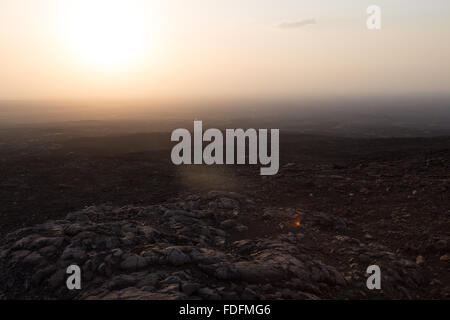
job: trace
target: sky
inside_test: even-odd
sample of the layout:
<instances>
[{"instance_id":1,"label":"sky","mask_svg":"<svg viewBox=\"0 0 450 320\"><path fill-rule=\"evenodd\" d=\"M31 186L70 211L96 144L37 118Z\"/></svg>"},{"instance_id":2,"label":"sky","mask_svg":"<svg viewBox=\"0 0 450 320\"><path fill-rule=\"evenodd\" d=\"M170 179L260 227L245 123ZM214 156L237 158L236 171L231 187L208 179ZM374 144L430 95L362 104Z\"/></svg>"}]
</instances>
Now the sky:
<instances>
[{"instance_id":1,"label":"sky","mask_svg":"<svg viewBox=\"0 0 450 320\"><path fill-rule=\"evenodd\" d=\"M229 0L225 1L211 0L0 0L0 100L77 99L156 99L182 101L193 99L231 99L248 98L271 99L301 99L306 97L414 95L447 95L450 91L450 2L446 0L338 0ZM382 30L371 31L366 28L367 6L377 4L382 10Z\"/></svg>"}]
</instances>

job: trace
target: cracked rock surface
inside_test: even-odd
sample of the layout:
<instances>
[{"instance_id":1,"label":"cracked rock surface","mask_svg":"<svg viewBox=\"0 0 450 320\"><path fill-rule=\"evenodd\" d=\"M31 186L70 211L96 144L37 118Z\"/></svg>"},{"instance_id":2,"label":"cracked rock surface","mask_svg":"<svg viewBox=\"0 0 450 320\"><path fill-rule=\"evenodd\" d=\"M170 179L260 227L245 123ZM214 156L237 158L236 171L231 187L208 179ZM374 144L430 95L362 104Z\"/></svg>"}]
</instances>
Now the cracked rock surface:
<instances>
[{"instance_id":1,"label":"cracked rock surface","mask_svg":"<svg viewBox=\"0 0 450 320\"><path fill-rule=\"evenodd\" d=\"M135 206L115 207L104 205L88 207L83 210L70 213L62 220L49 221L43 224L17 230L4 236L0 248L0 298L7 299L220 299L414 299L423 297L422 285L430 280L424 278L421 264L408 260L376 242L368 235L362 239L354 238L349 231L358 227L351 221L322 212L306 212L293 208L260 208L254 200L235 193L213 191L205 194L187 194L166 203L143 207ZM382 290L374 292L366 288L366 267L378 264L382 271ZM66 286L66 267L74 264L81 267L82 290L68 290Z\"/></svg>"}]
</instances>

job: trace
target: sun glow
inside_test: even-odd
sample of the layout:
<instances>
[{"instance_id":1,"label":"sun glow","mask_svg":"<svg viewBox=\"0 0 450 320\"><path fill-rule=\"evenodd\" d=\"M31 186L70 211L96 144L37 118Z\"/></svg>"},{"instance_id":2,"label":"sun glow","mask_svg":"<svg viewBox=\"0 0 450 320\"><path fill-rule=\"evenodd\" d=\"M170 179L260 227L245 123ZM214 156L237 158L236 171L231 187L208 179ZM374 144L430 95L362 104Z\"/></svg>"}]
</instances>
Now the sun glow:
<instances>
[{"instance_id":1,"label":"sun glow","mask_svg":"<svg viewBox=\"0 0 450 320\"><path fill-rule=\"evenodd\" d=\"M62 24L63 37L71 53L75 55L84 62L94 67L106 68L106 69L127 67L149 57L155 49L160 23L156 8L150 5L151 1L129 0L67 0L65 3Z\"/></svg>"}]
</instances>

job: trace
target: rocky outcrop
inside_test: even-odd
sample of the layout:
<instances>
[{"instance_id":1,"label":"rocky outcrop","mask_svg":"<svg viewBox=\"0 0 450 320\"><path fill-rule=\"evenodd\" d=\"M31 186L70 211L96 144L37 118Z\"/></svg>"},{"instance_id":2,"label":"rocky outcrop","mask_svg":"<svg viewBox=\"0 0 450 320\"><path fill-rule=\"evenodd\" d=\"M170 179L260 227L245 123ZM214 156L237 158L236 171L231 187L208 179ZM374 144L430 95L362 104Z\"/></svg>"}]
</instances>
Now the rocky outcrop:
<instances>
[{"instance_id":1,"label":"rocky outcrop","mask_svg":"<svg viewBox=\"0 0 450 320\"><path fill-rule=\"evenodd\" d=\"M353 225L344 219L321 213L302 212L294 208L259 208L254 201L233 193L212 192L202 195L187 195L168 203L144 207L130 206L118 208L107 206L94 206L68 214L64 220L52 221L10 233L3 238L0 249L0 298L99 299L276 299L389 298L412 299L421 297L421 285L425 280L421 275L420 266L399 256L368 238L358 239L346 234ZM377 263L382 268L382 290L377 292L366 289L366 267ZM66 267L74 264L80 266L82 274L82 290L68 290L66 286Z\"/></svg>"}]
</instances>

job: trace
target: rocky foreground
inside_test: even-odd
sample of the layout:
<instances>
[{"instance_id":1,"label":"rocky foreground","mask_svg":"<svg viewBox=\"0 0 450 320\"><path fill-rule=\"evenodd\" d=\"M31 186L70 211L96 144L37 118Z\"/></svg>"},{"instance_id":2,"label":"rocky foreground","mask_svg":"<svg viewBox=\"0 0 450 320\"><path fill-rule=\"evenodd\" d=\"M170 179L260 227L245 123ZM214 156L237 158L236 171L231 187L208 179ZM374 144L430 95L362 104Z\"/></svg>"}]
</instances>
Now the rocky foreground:
<instances>
[{"instance_id":1,"label":"rocky foreground","mask_svg":"<svg viewBox=\"0 0 450 320\"><path fill-rule=\"evenodd\" d=\"M4 299L245 299L416 299L426 297L424 286L432 280L424 278L420 262L408 260L374 241L369 233L359 240L349 235L359 226L345 219L321 212L303 212L293 208L262 208L257 199L249 199L234 193L210 192L202 195L187 195L163 204L143 207L129 206L119 208L105 205L90 207L68 214L64 220L51 221L7 234L2 240L0 250L0 297ZM366 286L366 267L374 264L379 265L382 272L382 290L368 290ZM66 286L66 268L73 264L80 265L82 274L82 290L68 290Z\"/></svg>"}]
</instances>

